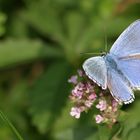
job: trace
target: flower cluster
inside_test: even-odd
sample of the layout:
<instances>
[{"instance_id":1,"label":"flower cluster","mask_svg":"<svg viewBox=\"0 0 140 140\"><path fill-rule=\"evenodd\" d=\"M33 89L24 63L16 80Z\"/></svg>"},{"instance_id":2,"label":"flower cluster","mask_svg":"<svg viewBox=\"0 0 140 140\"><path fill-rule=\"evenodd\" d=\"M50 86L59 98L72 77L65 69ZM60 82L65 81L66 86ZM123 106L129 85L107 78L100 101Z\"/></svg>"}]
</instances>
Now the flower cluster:
<instances>
[{"instance_id":1,"label":"flower cluster","mask_svg":"<svg viewBox=\"0 0 140 140\"><path fill-rule=\"evenodd\" d=\"M117 120L117 118L119 114L119 110L118 110L120 106L111 96L105 97L107 96L101 96L103 97L99 97L101 98L97 100L99 100L97 106L96 104L96 108L101 112L99 114L95 116L96 123L101 123L101 122L109 124L114 124Z\"/></svg>"},{"instance_id":2,"label":"flower cluster","mask_svg":"<svg viewBox=\"0 0 140 140\"><path fill-rule=\"evenodd\" d=\"M97 96L96 91L95 93L96 85L90 80L87 77L82 70L78 70L78 74L77 75L73 75L68 81L70 83L72 83L73 87L73 88L69 97L70 97L70 99L74 104L75 105L71 108L70 115L78 119L80 116L82 112L86 112L93 107L97 109L99 113L95 115L94 114L96 123L101 123L114 124L117 120L119 113L118 109L120 106L112 97L110 94L105 93L105 91L101 90Z\"/></svg>"},{"instance_id":3,"label":"flower cluster","mask_svg":"<svg viewBox=\"0 0 140 140\"><path fill-rule=\"evenodd\" d=\"M91 107L96 99L97 95L95 93L94 89L94 85L89 82L87 82L85 83L84 81L78 82L78 78L79 77L77 76L81 77L83 76L82 71L79 70L78 72L78 76L77 75L73 76L68 80L69 82L74 84L74 87L70 96L70 99L75 103L75 107L72 107L70 114L76 118L80 118L80 116L81 112L86 111L90 108L91 108Z\"/></svg>"}]
</instances>

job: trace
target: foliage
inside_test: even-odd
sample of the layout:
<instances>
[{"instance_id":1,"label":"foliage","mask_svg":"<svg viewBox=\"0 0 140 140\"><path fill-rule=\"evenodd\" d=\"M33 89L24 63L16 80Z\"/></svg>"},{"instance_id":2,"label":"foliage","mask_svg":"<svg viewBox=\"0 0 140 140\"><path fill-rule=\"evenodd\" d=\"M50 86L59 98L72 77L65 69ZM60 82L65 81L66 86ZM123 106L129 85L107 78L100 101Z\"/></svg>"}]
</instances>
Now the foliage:
<instances>
[{"instance_id":1,"label":"foliage","mask_svg":"<svg viewBox=\"0 0 140 140\"><path fill-rule=\"evenodd\" d=\"M69 113L71 105L68 99L70 91L70 87L67 81L71 74L75 73L76 69L80 67L83 61L86 57L79 53L88 52L99 52L104 50L104 34L107 34L108 50L119 35L130 23L139 18L140 8L139 10L140 3L135 0L131 1L127 0L116 0L112 1L108 0L54 0L0 0L0 107L24 139L37 140L93 140L107 140L111 139L116 140L135 140L139 135L140 127L139 94L137 91L135 102L131 105L123 106L122 109L118 124L114 125L112 129L109 129L105 126L95 124L95 122L91 113L82 116L78 121L70 117ZM0 139L9 140L15 140L15 136L7 125L0 119Z\"/></svg>"}]
</instances>

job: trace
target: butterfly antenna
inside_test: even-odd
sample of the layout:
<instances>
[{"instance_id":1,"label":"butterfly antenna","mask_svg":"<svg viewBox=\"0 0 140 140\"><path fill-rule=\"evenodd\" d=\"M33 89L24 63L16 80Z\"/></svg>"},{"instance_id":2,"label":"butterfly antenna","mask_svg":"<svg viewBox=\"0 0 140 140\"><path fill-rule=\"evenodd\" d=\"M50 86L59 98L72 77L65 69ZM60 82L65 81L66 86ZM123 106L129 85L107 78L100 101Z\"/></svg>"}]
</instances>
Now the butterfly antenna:
<instances>
[{"instance_id":1,"label":"butterfly antenna","mask_svg":"<svg viewBox=\"0 0 140 140\"><path fill-rule=\"evenodd\" d=\"M106 54L108 50L107 38L107 35L105 33L105 50Z\"/></svg>"},{"instance_id":2,"label":"butterfly antenna","mask_svg":"<svg viewBox=\"0 0 140 140\"><path fill-rule=\"evenodd\" d=\"M86 54L89 55L93 54L94 55L101 55L103 53L98 53L90 52L92 53L86 52L82 53L79 54L84 55Z\"/></svg>"},{"instance_id":3,"label":"butterfly antenna","mask_svg":"<svg viewBox=\"0 0 140 140\"><path fill-rule=\"evenodd\" d=\"M107 39L106 28L104 26L104 36L105 48L105 53L107 53L108 49Z\"/></svg>"},{"instance_id":4,"label":"butterfly antenna","mask_svg":"<svg viewBox=\"0 0 140 140\"><path fill-rule=\"evenodd\" d=\"M108 51L107 37L105 25L104 27L104 40L105 46L105 50L104 51L106 52L97 53L99 52L95 53L97 52L94 53L94 52L89 53L91 52L85 52L83 53L83 52L79 54L85 55L83 54L91 55L91 54L96 55L103 55L107 53Z\"/></svg>"}]
</instances>

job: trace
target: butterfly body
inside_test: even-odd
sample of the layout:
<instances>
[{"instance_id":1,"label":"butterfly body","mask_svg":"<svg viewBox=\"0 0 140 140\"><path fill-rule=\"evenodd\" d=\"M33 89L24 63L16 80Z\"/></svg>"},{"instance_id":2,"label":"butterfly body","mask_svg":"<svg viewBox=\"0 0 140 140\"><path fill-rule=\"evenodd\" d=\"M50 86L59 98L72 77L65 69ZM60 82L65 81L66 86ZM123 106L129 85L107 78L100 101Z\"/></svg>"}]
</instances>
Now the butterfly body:
<instances>
[{"instance_id":1,"label":"butterfly body","mask_svg":"<svg viewBox=\"0 0 140 140\"><path fill-rule=\"evenodd\" d=\"M110 52L105 55L101 56L92 57L86 60L83 65L83 68L88 77L104 89L109 89L112 95L118 102L122 102L126 104L130 103L135 100L134 99L134 95L133 90L135 89L139 89L140 87L140 20L138 20L133 23L124 31L113 45L110 51Z\"/></svg>"},{"instance_id":2,"label":"butterfly body","mask_svg":"<svg viewBox=\"0 0 140 140\"><path fill-rule=\"evenodd\" d=\"M108 72L110 69L116 71L126 82L126 84L127 82L130 87L130 85L129 80L124 76L123 72L122 72L117 64L117 60L116 56L109 54L108 54L104 57L107 69Z\"/></svg>"},{"instance_id":3,"label":"butterfly body","mask_svg":"<svg viewBox=\"0 0 140 140\"><path fill-rule=\"evenodd\" d=\"M113 69L118 70L118 68L117 64L113 58L112 55L108 54L104 57L106 64L107 67L111 67Z\"/></svg>"}]
</instances>

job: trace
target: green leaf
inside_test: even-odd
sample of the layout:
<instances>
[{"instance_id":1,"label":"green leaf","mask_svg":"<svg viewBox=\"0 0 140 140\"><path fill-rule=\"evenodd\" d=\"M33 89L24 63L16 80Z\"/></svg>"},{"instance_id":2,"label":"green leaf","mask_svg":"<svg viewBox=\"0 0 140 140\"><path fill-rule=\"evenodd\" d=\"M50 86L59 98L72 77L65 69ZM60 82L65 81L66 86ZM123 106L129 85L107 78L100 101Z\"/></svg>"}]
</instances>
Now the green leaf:
<instances>
[{"instance_id":1,"label":"green leaf","mask_svg":"<svg viewBox=\"0 0 140 140\"><path fill-rule=\"evenodd\" d=\"M5 32L5 26L4 25L7 19L7 18L5 14L0 12L0 36L2 36Z\"/></svg>"},{"instance_id":2,"label":"green leaf","mask_svg":"<svg viewBox=\"0 0 140 140\"><path fill-rule=\"evenodd\" d=\"M62 108L65 106L65 103L68 97L68 85L67 80L69 77L70 72L71 70L67 64L63 62L57 62L53 64L52 64L44 74L40 77L32 88L32 89L30 93L30 101L31 105L29 110L30 116L31 114L33 124L36 126L41 133L45 133L46 131L50 130L57 119L60 116Z\"/></svg>"},{"instance_id":3,"label":"green leaf","mask_svg":"<svg viewBox=\"0 0 140 140\"><path fill-rule=\"evenodd\" d=\"M54 123L53 132L53 136L55 140L90 140L94 139L99 140L97 128L94 126L93 121L93 114L91 112L87 114L83 113L81 115L80 119L76 119L71 116L70 115L70 111L72 106L71 105L69 100L67 104L65 107L62 111L61 115L58 118L55 124Z\"/></svg>"},{"instance_id":4,"label":"green leaf","mask_svg":"<svg viewBox=\"0 0 140 140\"><path fill-rule=\"evenodd\" d=\"M37 1L29 3L28 4L28 8L23 12L22 16L23 18L26 22L27 23L38 31L45 36L49 35L52 39L59 41L64 40L63 25L61 19L62 17L60 13L61 13L63 7L59 8L59 5L56 5L54 1L54 3L47 0L39 0L41 1ZM57 10L55 9L58 8Z\"/></svg>"},{"instance_id":5,"label":"green leaf","mask_svg":"<svg viewBox=\"0 0 140 140\"><path fill-rule=\"evenodd\" d=\"M98 132L100 140L109 140L109 139L111 132L111 128L109 128L105 125L99 125L98 128Z\"/></svg>"},{"instance_id":6,"label":"green leaf","mask_svg":"<svg viewBox=\"0 0 140 140\"><path fill-rule=\"evenodd\" d=\"M109 137L110 140L112 140L112 139L114 140L119 137L117 136L119 135L122 129L122 125L119 123L117 123L113 125L110 136ZM118 139L118 140L119 140L120 139Z\"/></svg>"},{"instance_id":7,"label":"green leaf","mask_svg":"<svg viewBox=\"0 0 140 140\"><path fill-rule=\"evenodd\" d=\"M124 139L128 139L128 137L130 133L130 132L134 130L134 131L137 130L138 125L140 124L140 120L139 116L140 112L139 107L140 109L140 103L138 100L134 102L130 109L129 108L127 112L128 112L126 119L123 124L123 131L122 136Z\"/></svg>"},{"instance_id":8,"label":"green leaf","mask_svg":"<svg viewBox=\"0 0 140 140\"><path fill-rule=\"evenodd\" d=\"M11 37L13 37L17 39L23 38L27 38L28 35L29 37L29 31L28 26L25 21L21 18L21 14L17 13L19 14L15 15L15 17L13 17L9 26L8 27L8 33L7 34Z\"/></svg>"},{"instance_id":9,"label":"green leaf","mask_svg":"<svg viewBox=\"0 0 140 140\"><path fill-rule=\"evenodd\" d=\"M50 57L60 57L61 55L60 50L46 45L46 46L38 40L32 40L24 39L22 40L11 39L1 42L0 43L0 68L12 66L19 64L21 64L28 63L37 59L40 59Z\"/></svg>"},{"instance_id":10,"label":"green leaf","mask_svg":"<svg viewBox=\"0 0 140 140\"><path fill-rule=\"evenodd\" d=\"M74 139L75 140L79 139L80 140L87 140L93 138L93 137L97 139L95 140L98 140L99 139L97 129L94 125L93 127L93 124L89 124L86 120L85 122L87 122L85 124L81 124L77 125L78 126L73 129Z\"/></svg>"},{"instance_id":11,"label":"green leaf","mask_svg":"<svg viewBox=\"0 0 140 140\"><path fill-rule=\"evenodd\" d=\"M75 125L77 120L76 120L70 116L69 111L70 113L71 104L69 104L69 100L66 105L62 110L62 112L60 116L59 115L53 127L53 131L51 132L53 132L53 136L55 140L73 140L73 128Z\"/></svg>"},{"instance_id":12,"label":"green leaf","mask_svg":"<svg viewBox=\"0 0 140 140\"><path fill-rule=\"evenodd\" d=\"M68 40L67 44L65 44L66 46L69 42L72 48L73 46L74 48L73 44L74 46L77 40L77 38L78 40L81 34L82 34L84 29L85 29L86 24L85 23L87 22L85 17L79 12L75 11L71 12L70 12L66 14L64 18L65 21L65 25L67 29L68 39Z\"/></svg>"},{"instance_id":13,"label":"green leaf","mask_svg":"<svg viewBox=\"0 0 140 140\"><path fill-rule=\"evenodd\" d=\"M100 140L112 140L114 137L114 140L117 136L120 129L121 128L119 123L115 124L114 125L114 126L110 128L110 126L109 128L106 124L100 125L98 127L98 135Z\"/></svg>"},{"instance_id":14,"label":"green leaf","mask_svg":"<svg viewBox=\"0 0 140 140\"><path fill-rule=\"evenodd\" d=\"M128 139L126 140L135 140L139 139L140 135L140 123L136 128L129 132L128 137L127 135Z\"/></svg>"}]
</instances>

